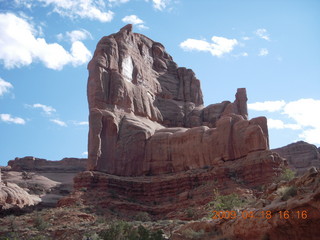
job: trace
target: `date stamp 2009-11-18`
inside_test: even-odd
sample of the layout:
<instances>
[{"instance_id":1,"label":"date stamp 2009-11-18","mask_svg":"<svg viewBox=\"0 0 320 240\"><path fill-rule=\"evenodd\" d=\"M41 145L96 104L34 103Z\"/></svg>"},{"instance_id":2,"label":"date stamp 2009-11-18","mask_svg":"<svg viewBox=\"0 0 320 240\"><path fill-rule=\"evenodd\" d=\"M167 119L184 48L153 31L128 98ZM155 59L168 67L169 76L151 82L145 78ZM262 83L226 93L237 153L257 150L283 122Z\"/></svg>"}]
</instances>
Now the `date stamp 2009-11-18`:
<instances>
[{"instance_id":1,"label":"date stamp 2009-11-18","mask_svg":"<svg viewBox=\"0 0 320 240\"><path fill-rule=\"evenodd\" d=\"M238 218L247 219L271 219L275 217L285 220L292 219L299 219L304 220L308 218L308 213L306 210L298 211L291 211L287 210L274 212L268 211L252 211L244 210L242 211L212 211L213 214L211 218L214 219L234 219Z\"/></svg>"}]
</instances>

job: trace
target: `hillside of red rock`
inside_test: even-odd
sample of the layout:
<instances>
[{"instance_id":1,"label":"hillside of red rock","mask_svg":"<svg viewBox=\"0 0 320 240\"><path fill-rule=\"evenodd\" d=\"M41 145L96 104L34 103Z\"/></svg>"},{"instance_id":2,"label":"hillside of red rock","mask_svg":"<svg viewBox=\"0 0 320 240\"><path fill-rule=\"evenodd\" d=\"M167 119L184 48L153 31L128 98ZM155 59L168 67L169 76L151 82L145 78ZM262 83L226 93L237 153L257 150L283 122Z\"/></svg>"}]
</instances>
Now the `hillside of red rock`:
<instances>
[{"instance_id":1,"label":"hillside of red rock","mask_svg":"<svg viewBox=\"0 0 320 240\"><path fill-rule=\"evenodd\" d=\"M272 151L276 152L287 160L289 167L290 167L298 172L298 174L302 174L307 171L308 171L309 168L313 166L319 168L320 166L320 153L316 146L302 141L297 142L289 144L289 145L279 148L275 149L272 149Z\"/></svg>"}]
</instances>

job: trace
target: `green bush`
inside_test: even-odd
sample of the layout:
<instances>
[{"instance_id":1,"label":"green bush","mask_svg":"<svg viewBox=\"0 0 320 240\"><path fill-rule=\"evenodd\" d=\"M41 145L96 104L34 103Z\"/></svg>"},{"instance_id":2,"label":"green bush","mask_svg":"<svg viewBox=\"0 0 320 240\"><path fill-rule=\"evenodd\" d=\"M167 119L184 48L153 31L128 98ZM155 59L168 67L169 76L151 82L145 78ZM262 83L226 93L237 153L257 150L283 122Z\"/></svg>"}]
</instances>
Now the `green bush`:
<instances>
[{"instance_id":1,"label":"green bush","mask_svg":"<svg viewBox=\"0 0 320 240\"><path fill-rule=\"evenodd\" d=\"M137 228L136 229L133 225L123 221L116 221L111 224L108 229L104 230L99 233L100 238L104 240L164 240L163 235L163 231L159 230L155 232L152 231L152 232L141 225Z\"/></svg>"},{"instance_id":2,"label":"green bush","mask_svg":"<svg viewBox=\"0 0 320 240\"><path fill-rule=\"evenodd\" d=\"M278 181L289 181L293 179L295 177L296 173L296 172L288 168L285 168L280 176L279 175Z\"/></svg>"},{"instance_id":3,"label":"green bush","mask_svg":"<svg viewBox=\"0 0 320 240\"><path fill-rule=\"evenodd\" d=\"M228 195L221 195L217 192L219 191L214 191L215 197L214 201L213 201L208 204L210 208L212 208L217 211L226 210L232 210L243 207L247 204L247 201L244 199L240 198L237 194L233 193Z\"/></svg>"},{"instance_id":4,"label":"green bush","mask_svg":"<svg viewBox=\"0 0 320 240\"><path fill-rule=\"evenodd\" d=\"M136 214L134 218L134 220L145 222L151 221L151 219L148 213L146 212L140 212Z\"/></svg>"},{"instance_id":5,"label":"green bush","mask_svg":"<svg viewBox=\"0 0 320 240\"><path fill-rule=\"evenodd\" d=\"M297 194L297 188L294 186L290 186L288 187L284 187L280 188L278 192L279 192L281 196L281 200L286 201L290 198L296 196Z\"/></svg>"},{"instance_id":6,"label":"green bush","mask_svg":"<svg viewBox=\"0 0 320 240\"><path fill-rule=\"evenodd\" d=\"M44 220L41 216L37 215L34 219L34 226L38 231L42 231L46 229L48 226L49 228L49 223L48 223L45 221Z\"/></svg>"}]
</instances>

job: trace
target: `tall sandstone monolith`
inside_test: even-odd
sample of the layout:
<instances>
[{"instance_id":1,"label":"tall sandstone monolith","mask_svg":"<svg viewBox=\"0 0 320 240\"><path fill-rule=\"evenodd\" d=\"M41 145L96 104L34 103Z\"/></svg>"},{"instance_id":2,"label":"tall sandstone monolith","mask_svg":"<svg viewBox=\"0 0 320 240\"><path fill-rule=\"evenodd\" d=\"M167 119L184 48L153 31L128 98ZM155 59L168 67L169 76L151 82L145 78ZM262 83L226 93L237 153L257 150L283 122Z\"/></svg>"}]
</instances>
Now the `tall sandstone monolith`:
<instances>
[{"instance_id":1,"label":"tall sandstone monolith","mask_svg":"<svg viewBox=\"0 0 320 240\"><path fill-rule=\"evenodd\" d=\"M222 161L229 161L242 158L253 152L269 149L267 123L265 116L248 120L246 88L237 89L234 102L227 101L203 107L203 97L199 81L192 70L177 66L162 44L156 42L141 34L132 32L132 25L127 25L117 33L102 38L97 45L93 58L88 65L89 75L87 92L90 112L89 122L88 169L120 176L160 175L166 173L173 173L215 165Z\"/></svg>"}]
</instances>

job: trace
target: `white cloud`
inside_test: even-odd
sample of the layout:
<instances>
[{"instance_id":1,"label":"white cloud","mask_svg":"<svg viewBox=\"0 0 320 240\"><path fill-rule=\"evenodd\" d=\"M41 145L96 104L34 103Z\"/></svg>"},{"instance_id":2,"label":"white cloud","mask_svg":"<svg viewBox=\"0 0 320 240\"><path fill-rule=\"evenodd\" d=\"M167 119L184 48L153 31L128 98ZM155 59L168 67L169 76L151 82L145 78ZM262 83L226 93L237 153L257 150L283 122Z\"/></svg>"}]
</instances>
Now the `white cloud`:
<instances>
[{"instance_id":1,"label":"white cloud","mask_svg":"<svg viewBox=\"0 0 320 240\"><path fill-rule=\"evenodd\" d=\"M142 30L146 30L150 28L142 24L139 25L137 25L138 29Z\"/></svg>"},{"instance_id":2,"label":"white cloud","mask_svg":"<svg viewBox=\"0 0 320 240\"><path fill-rule=\"evenodd\" d=\"M268 33L266 29L260 28L262 29L257 29L254 33L259 37L265 40L270 41L270 38Z\"/></svg>"},{"instance_id":3,"label":"white cloud","mask_svg":"<svg viewBox=\"0 0 320 240\"><path fill-rule=\"evenodd\" d=\"M298 137L310 143L316 144L320 144L320 111L317 110L320 109L320 100L313 99L301 99L293 101L287 103L283 100L279 101L273 101L259 102L251 104L248 104L248 108L252 110L260 111L279 112L282 116L285 116L294 121L293 125L285 123L281 120L268 119L268 127L276 129L283 129L285 128L295 130L302 130Z\"/></svg>"},{"instance_id":4,"label":"white cloud","mask_svg":"<svg viewBox=\"0 0 320 240\"><path fill-rule=\"evenodd\" d=\"M122 20L124 23L137 25L138 29L142 30L146 29L150 29L148 27L144 25L144 21L137 16L135 15L128 15L130 16L125 16Z\"/></svg>"},{"instance_id":5,"label":"white cloud","mask_svg":"<svg viewBox=\"0 0 320 240\"><path fill-rule=\"evenodd\" d=\"M11 83L5 81L4 79L0 78L0 96L4 95L4 94L9 92L11 88L12 90L13 86Z\"/></svg>"},{"instance_id":6,"label":"white cloud","mask_svg":"<svg viewBox=\"0 0 320 240\"><path fill-rule=\"evenodd\" d=\"M131 0L108 0L111 5L114 5L126 3L130 1Z\"/></svg>"},{"instance_id":7,"label":"white cloud","mask_svg":"<svg viewBox=\"0 0 320 240\"><path fill-rule=\"evenodd\" d=\"M258 56L265 56L269 54L269 53L268 49L264 48L260 49Z\"/></svg>"},{"instance_id":8,"label":"white cloud","mask_svg":"<svg viewBox=\"0 0 320 240\"><path fill-rule=\"evenodd\" d=\"M50 115L54 112L56 112L56 108L55 110L53 107L45 105L38 103L36 104L31 105L32 108L39 108L43 110L45 114Z\"/></svg>"},{"instance_id":9,"label":"white cloud","mask_svg":"<svg viewBox=\"0 0 320 240\"><path fill-rule=\"evenodd\" d=\"M283 129L287 128L288 129L297 130L301 129L301 126L297 124L286 124L281 120L277 120L269 118L268 119L268 127L271 129Z\"/></svg>"},{"instance_id":10,"label":"white cloud","mask_svg":"<svg viewBox=\"0 0 320 240\"><path fill-rule=\"evenodd\" d=\"M259 102L248 104L248 109L258 111L264 111L273 112L280 111L285 105L286 104L284 100L279 100L281 101L271 101Z\"/></svg>"},{"instance_id":11,"label":"white cloud","mask_svg":"<svg viewBox=\"0 0 320 240\"><path fill-rule=\"evenodd\" d=\"M113 18L114 14L111 10L106 11L104 10L105 6L104 2L100 0L32 0L37 1L43 3L47 6L51 5L53 7L53 11L59 14L59 15L71 18L80 18L94 20L98 20L102 22L110 22Z\"/></svg>"},{"instance_id":12,"label":"white cloud","mask_svg":"<svg viewBox=\"0 0 320 240\"><path fill-rule=\"evenodd\" d=\"M73 44L73 42L85 40L89 38L92 39L92 36L90 32L84 29L80 29L82 30L76 30L69 32L66 33L66 35L70 40Z\"/></svg>"},{"instance_id":13,"label":"white cloud","mask_svg":"<svg viewBox=\"0 0 320 240\"><path fill-rule=\"evenodd\" d=\"M88 121L81 121L79 122L77 121L72 122L76 125L81 126L85 125L89 125Z\"/></svg>"},{"instance_id":14,"label":"white cloud","mask_svg":"<svg viewBox=\"0 0 320 240\"><path fill-rule=\"evenodd\" d=\"M140 24L144 23L144 21L140 19L140 18L135 15L130 15L128 16L124 16L126 17L122 18L122 20L124 23L133 24Z\"/></svg>"},{"instance_id":15,"label":"white cloud","mask_svg":"<svg viewBox=\"0 0 320 240\"><path fill-rule=\"evenodd\" d=\"M162 11L163 10L167 7L169 1L167 0L152 0L153 4L153 7L158 10Z\"/></svg>"},{"instance_id":16,"label":"white cloud","mask_svg":"<svg viewBox=\"0 0 320 240\"><path fill-rule=\"evenodd\" d=\"M235 39L229 39L222 37L213 36L211 39L213 43L210 43L204 40L190 39L185 40L184 42L180 43L180 47L185 50L190 51L194 50L201 51L205 51L209 52L214 56L220 57L226 53L230 53L233 49L238 43L239 42Z\"/></svg>"},{"instance_id":17,"label":"white cloud","mask_svg":"<svg viewBox=\"0 0 320 240\"><path fill-rule=\"evenodd\" d=\"M87 48L79 41L72 42L71 52L66 51L62 46L56 43L47 43L45 39L41 38L36 38L36 32L34 27L24 19L20 18L10 12L5 14L0 14L0 33L1 31L0 40L0 59L3 63L5 68L10 69L12 68L25 66L29 65L35 61L40 61L48 68L56 70L60 70L67 64L72 64L74 67L85 63L90 59L91 54Z\"/></svg>"},{"instance_id":18,"label":"white cloud","mask_svg":"<svg viewBox=\"0 0 320 240\"><path fill-rule=\"evenodd\" d=\"M60 126L66 127L68 125L66 123L60 120L56 119L50 119L50 121Z\"/></svg>"},{"instance_id":19,"label":"white cloud","mask_svg":"<svg viewBox=\"0 0 320 240\"><path fill-rule=\"evenodd\" d=\"M7 123L11 123L23 125L25 124L25 120L19 117L13 117L9 114L0 114L0 120Z\"/></svg>"},{"instance_id":20,"label":"white cloud","mask_svg":"<svg viewBox=\"0 0 320 240\"><path fill-rule=\"evenodd\" d=\"M81 154L83 156L88 156L88 152L86 151Z\"/></svg>"},{"instance_id":21,"label":"white cloud","mask_svg":"<svg viewBox=\"0 0 320 240\"><path fill-rule=\"evenodd\" d=\"M286 114L289 118L293 119L298 122L301 126L309 126L317 128L320 128L320 100L310 99L298 99L300 100L290 102L286 104L285 108L284 106L283 114ZM320 140L320 135L319 138Z\"/></svg>"},{"instance_id":22,"label":"white cloud","mask_svg":"<svg viewBox=\"0 0 320 240\"><path fill-rule=\"evenodd\" d=\"M251 40L250 39L250 37L249 37L246 36L241 38L245 41Z\"/></svg>"}]
</instances>

